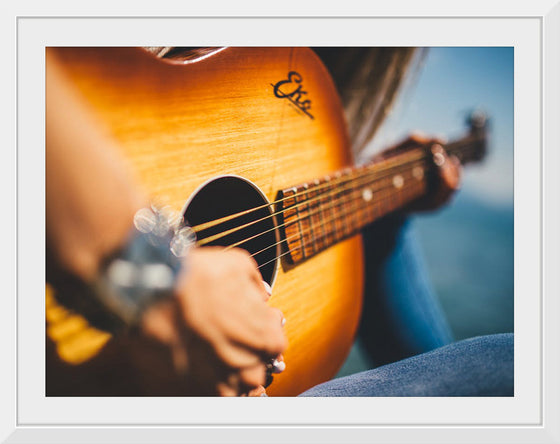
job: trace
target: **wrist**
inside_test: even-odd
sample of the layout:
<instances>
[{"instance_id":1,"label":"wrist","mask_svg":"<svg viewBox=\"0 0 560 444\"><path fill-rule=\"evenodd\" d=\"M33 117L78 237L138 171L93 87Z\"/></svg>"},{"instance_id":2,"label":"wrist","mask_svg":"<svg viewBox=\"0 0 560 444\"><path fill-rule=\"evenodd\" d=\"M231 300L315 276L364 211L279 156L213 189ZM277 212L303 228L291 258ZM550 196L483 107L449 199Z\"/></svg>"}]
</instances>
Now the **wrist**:
<instances>
[{"instance_id":1,"label":"wrist","mask_svg":"<svg viewBox=\"0 0 560 444\"><path fill-rule=\"evenodd\" d=\"M70 274L86 282L90 282L97 276L104 260L126 243L131 231L131 223L138 208L145 207L145 199L138 196L125 196L119 206L111 205L102 212L98 206L96 211L87 213L83 210L78 209L70 214L62 209L50 211L57 216L47 213L47 248L49 256L53 261L50 268L65 274ZM79 203L72 202L73 207L80 207Z\"/></svg>"},{"instance_id":2,"label":"wrist","mask_svg":"<svg viewBox=\"0 0 560 444\"><path fill-rule=\"evenodd\" d=\"M67 307L85 316L93 326L114 333L137 325L145 309L155 302L172 295L179 272L183 266L184 258L194 243L194 233L189 227L182 224L182 220L169 212L151 207L139 210L134 217L134 226L130 228L124 242L102 259L97 258L93 275L72 272L79 266L66 267L57 260L47 259L47 273L50 281L57 290L56 295L60 302Z\"/></svg>"},{"instance_id":3,"label":"wrist","mask_svg":"<svg viewBox=\"0 0 560 444\"><path fill-rule=\"evenodd\" d=\"M195 241L194 231L182 223L182 219L170 212L153 207L138 210L134 218L134 226L125 245L104 260L93 284L94 291L98 300L128 327L138 325L145 310L156 302L169 297L173 294L178 276L183 266L185 257Z\"/></svg>"}]
</instances>

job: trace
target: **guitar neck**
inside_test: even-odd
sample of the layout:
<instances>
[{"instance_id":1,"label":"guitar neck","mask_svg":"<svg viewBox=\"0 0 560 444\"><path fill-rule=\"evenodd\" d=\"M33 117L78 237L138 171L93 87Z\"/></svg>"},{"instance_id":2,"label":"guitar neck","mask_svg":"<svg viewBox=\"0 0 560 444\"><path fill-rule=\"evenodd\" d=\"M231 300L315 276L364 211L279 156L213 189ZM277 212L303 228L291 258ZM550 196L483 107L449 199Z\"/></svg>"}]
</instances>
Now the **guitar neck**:
<instances>
[{"instance_id":1,"label":"guitar neck","mask_svg":"<svg viewBox=\"0 0 560 444\"><path fill-rule=\"evenodd\" d=\"M436 171L430 150L423 146L416 145L397 150L390 150L378 156L371 162L363 166L348 168L320 178L281 191L278 212L284 216L281 222L286 261L294 265L300 263L333 245L355 234L374 221L386 215L404 208L413 201L428 194L433 186ZM483 157L486 146L484 133L471 130L468 136L448 144L444 147L449 154L457 156L462 163L479 160Z\"/></svg>"}]
</instances>

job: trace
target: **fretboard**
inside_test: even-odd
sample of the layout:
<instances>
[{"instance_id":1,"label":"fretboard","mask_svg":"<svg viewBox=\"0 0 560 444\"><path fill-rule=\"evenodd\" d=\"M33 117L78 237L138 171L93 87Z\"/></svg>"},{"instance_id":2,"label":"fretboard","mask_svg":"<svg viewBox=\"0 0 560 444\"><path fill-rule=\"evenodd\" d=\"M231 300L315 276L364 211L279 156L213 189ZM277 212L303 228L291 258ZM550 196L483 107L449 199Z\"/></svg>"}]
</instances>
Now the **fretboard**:
<instances>
[{"instance_id":1,"label":"fretboard","mask_svg":"<svg viewBox=\"0 0 560 444\"><path fill-rule=\"evenodd\" d=\"M435 172L432 153L425 147L416 146L397 151L390 151L364 166L349 168L334 173L281 191L278 212L284 216L281 224L285 259L292 264L300 263L333 245L355 234L372 222L388 214L404 208L413 201L429 193ZM458 157L463 163L480 159L485 148L485 138L473 132L468 136L445 146L447 152Z\"/></svg>"}]
</instances>

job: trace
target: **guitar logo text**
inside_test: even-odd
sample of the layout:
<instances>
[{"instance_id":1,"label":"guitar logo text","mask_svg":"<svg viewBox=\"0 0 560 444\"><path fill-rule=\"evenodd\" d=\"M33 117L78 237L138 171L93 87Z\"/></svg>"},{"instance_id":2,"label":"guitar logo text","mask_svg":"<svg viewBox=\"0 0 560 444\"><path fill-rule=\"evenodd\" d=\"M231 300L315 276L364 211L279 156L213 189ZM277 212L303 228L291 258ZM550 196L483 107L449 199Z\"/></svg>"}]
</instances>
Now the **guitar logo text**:
<instances>
[{"instance_id":1,"label":"guitar logo text","mask_svg":"<svg viewBox=\"0 0 560 444\"><path fill-rule=\"evenodd\" d=\"M303 80L302 76L297 71L290 71L288 74L287 79L279 81L275 84L271 84L274 89L274 95L278 98L287 99L301 111L313 120L314 118L310 112L311 106L311 100L306 98L308 93L303 88L302 82Z\"/></svg>"}]
</instances>

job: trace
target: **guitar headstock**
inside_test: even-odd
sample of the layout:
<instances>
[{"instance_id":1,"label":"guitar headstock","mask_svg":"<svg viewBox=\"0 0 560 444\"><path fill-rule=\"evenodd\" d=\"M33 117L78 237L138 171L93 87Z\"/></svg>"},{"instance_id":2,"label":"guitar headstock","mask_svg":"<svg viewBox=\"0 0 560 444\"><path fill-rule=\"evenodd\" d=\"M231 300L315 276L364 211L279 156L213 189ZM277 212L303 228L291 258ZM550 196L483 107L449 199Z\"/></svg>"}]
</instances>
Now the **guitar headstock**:
<instances>
[{"instance_id":1,"label":"guitar headstock","mask_svg":"<svg viewBox=\"0 0 560 444\"><path fill-rule=\"evenodd\" d=\"M467 120L469 126L470 134L474 139L475 146L472 152L472 161L480 161L485 157L487 150L487 143L489 127L489 120L487 115L485 112L478 110L471 113Z\"/></svg>"},{"instance_id":2,"label":"guitar headstock","mask_svg":"<svg viewBox=\"0 0 560 444\"><path fill-rule=\"evenodd\" d=\"M473 162L477 162L483 160L487 152L488 145L487 140L488 140L489 120L487 114L482 111L478 110L471 113L466 120L469 127L467 135L446 145L446 149L449 154L458 157L462 164Z\"/></svg>"}]
</instances>

